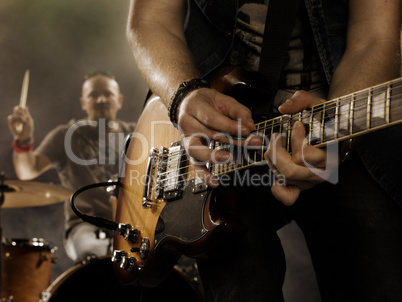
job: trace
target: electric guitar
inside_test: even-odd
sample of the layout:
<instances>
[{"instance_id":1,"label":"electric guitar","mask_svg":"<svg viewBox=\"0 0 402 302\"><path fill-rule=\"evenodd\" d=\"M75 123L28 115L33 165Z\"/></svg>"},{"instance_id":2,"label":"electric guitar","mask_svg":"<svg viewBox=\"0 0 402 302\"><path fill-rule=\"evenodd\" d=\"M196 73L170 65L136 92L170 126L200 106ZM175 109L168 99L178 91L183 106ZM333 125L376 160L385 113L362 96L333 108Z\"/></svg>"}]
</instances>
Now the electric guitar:
<instances>
[{"instance_id":1,"label":"electric guitar","mask_svg":"<svg viewBox=\"0 0 402 302\"><path fill-rule=\"evenodd\" d=\"M181 143L179 132L169 121L167 110L158 97L154 96L147 103L129 143L126 152L125 176L121 180L116 216L119 226L114 239L114 253L112 258L118 278L124 283L135 283L142 286L154 286L162 282L182 254L193 257L205 254L213 246L224 239L231 240L245 231L245 227L230 217L236 206L239 186L230 187L221 186L213 190L207 186L197 177ZM210 149L231 149L235 154L233 162L226 164L209 164L210 172L221 178L242 171L247 171L264 164L264 152L272 133L277 132L281 133L285 148L290 152L290 135L295 121L301 121L306 125L308 143L318 147L324 146L402 123L402 78L375 86L326 102L294 115L283 115L257 123L255 133L263 138L263 145L260 150L245 150L210 141ZM256 101L251 106L258 107L260 103L270 97L269 90L248 83L249 77L236 67L228 67L220 71L218 75L210 80L212 87L221 92L240 98L250 98Z\"/></svg>"}]
</instances>

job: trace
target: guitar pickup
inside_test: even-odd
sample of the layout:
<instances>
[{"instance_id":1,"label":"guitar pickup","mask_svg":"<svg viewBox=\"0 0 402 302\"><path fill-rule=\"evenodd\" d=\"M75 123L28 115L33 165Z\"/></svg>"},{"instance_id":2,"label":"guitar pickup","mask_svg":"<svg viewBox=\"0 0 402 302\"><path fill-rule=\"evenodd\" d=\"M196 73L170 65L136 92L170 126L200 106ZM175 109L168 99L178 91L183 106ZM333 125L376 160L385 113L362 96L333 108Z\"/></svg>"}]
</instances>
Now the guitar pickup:
<instances>
[{"instance_id":1,"label":"guitar pickup","mask_svg":"<svg viewBox=\"0 0 402 302\"><path fill-rule=\"evenodd\" d=\"M142 206L145 208L149 206L152 206L152 196L151 196L153 181L153 177L155 169L156 162L155 158L157 153L157 151L155 148L151 148L148 160L144 186L143 191L143 197Z\"/></svg>"}]
</instances>

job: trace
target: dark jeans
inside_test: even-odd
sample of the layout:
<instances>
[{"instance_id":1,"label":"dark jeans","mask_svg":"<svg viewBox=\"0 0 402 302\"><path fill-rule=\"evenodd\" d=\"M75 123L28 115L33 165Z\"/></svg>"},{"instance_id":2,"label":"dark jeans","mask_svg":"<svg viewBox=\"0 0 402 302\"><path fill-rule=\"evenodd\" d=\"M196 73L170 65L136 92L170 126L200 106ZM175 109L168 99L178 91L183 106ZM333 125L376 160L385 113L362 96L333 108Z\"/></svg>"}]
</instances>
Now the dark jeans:
<instances>
[{"instance_id":1,"label":"dark jeans","mask_svg":"<svg viewBox=\"0 0 402 302\"><path fill-rule=\"evenodd\" d=\"M291 218L295 220L303 231L312 259L322 300L342 302L353 301L402 301L402 211L370 177L358 158L353 153L340 169L340 182L336 185L325 183L304 192L294 206L285 208L276 204L259 190L252 189L253 195L244 200L240 217L249 227L247 234L230 249L204 260L198 260L199 269L206 293L206 301L233 302L240 301L244 302L283 301L282 288L286 267L283 250L276 232L278 225L278 217Z\"/></svg>"}]
</instances>

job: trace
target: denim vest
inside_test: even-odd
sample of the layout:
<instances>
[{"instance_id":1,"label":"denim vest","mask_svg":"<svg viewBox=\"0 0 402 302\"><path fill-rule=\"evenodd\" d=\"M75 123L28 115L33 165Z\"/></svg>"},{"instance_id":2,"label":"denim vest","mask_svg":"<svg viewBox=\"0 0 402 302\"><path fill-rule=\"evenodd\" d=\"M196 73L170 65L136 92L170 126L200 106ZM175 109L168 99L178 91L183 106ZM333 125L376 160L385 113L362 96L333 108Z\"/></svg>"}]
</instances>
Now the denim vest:
<instances>
[{"instance_id":1,"label":"denim vest","mask_svg":"<svg viewBox=\"0 0 402 302\"><path fill-rule=\"evenodd\" d=\"M195 58L202 76L205 76L224 63L233 43L234 31L236 24L237 0L188 0L188 9L185 21L187 43ZM345 51L348 14L348 0L304 0L320 58L328 84L330 84L333 74ZM402 183L397 181L402 178L399 174L402 169L402 161L398 151L402 150L402 126L398 126L359 138L355 148L371 176L379 183L398 204L402 207Z\"/></svg>"},{"instance_id":2,"label":"denim vest","mask_svg":"<svg viewBox=\"0 0 402 302\"><path fill-rule=\"evenodd\" d=\"M234 29L236 25L237 0L188 0L188 13L185 21L187 42L195 57L197 63L202 75L204 76L223 63L232 46ZM331 81L333 73L341 58L345 49L348 0L305 0L307 10L320 56L328 82Z\"/></svg>"}]
</instances>

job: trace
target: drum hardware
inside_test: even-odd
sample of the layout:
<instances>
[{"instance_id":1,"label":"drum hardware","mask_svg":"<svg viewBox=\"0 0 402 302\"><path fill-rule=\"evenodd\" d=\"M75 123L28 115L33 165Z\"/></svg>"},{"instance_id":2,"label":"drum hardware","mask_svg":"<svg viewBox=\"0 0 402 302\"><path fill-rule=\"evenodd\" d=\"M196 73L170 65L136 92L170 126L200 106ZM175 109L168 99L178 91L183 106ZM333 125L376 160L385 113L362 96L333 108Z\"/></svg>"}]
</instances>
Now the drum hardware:
<instances>
[{"instance_id":1,"label":"drum hardware","mask_svg":"<svg viewBox=\"0 0 402 302\"><path fill-rule=\"evenodd\" d=\"M110 185L106 187L106 191L110 196L112 198L117 198L118 194L118 190L119 186L115 184L118 183L119 183L119 178L118 174L115 174L111 176L111 178L107 181L111 184Z\"/></svg>"}]
</instances>

